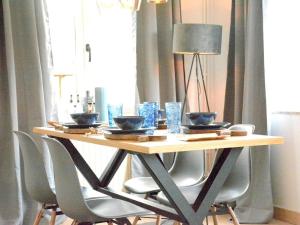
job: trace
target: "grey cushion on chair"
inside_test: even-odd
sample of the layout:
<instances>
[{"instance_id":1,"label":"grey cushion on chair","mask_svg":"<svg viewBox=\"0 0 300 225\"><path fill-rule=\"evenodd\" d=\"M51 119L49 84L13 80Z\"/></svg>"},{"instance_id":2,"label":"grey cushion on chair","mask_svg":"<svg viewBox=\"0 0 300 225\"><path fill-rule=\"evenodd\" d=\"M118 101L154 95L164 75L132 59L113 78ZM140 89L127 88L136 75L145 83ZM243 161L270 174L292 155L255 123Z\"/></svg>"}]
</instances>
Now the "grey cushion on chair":
<instances>
[{"instance_id":1,"label":"grey cushion on chair","mask_svg":"<svg viewBox=\"0 0 300 225\"><path fill-rule=\"evenodd\" d=\"M43 137L43 139L48 145L53 164L57 198L61 209L66 215L80 222L99 222L108 221L108 219L114 219L151 214L149 211L127 202L109 197L85 200L81 191L79 181L74 163L70 155L66 149L61 143L54 139Z\"/></svg>"},{"instance_id":2,"label":"grey cushion on chair","mask_svg":"<svg viewBox=\"0 0 300 225\"><path fill-rule=\"evenodd\" d=\"M245 147L241 153L237 161L235 166L230 173L220 191L215 201L215 203L233 202L241 198L247 192L250 182L250 152L248 147ZM187 199L190 204L193 204L197 197L205 182L204 181L192 187L181 187L180 189L182 193ZM230 127L229 130L246 130L248 134L252 134L254 131L254 126L250 124L238 124ZM159 192L157 196L157 200L163 204L170 205L170 204L163 192ZM222 151L218 151L216 158L217 159Z\"/></svg>"},{"instance_id":3,"label":"grey cushion on chair","mask_svg":"<svg viewBox=\"0 0 300 225\"><path fill-rule=\"evenodd\" d=\"M198 183L202 180L204 173L204 151L194 151L192 152L183 152L177 153L175 158L174 163L169 171L170 176L172 177L175 183L179 186L190 186L194 185ZM129 191L133 193L140 194L144 194L148 193L157 192L160 190L159 186L156 184L152 177L136 177L129 180L125 182L124 187Z\"/></svg>"}]
</instances>

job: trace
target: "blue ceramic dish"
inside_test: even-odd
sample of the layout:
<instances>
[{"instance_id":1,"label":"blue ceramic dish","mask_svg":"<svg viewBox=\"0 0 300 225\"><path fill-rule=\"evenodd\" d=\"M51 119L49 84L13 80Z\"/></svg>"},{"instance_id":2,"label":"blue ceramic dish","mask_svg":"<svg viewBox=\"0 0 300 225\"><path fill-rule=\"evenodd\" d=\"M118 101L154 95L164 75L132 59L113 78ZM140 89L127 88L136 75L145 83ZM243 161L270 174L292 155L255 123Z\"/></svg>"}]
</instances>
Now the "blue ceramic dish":
<instances>
[{"instance_id":1,"label":"blue ceramic dish","mask_svg":"<svg viewBox=\"0 0 300 225\"><path fill-rule=\"evenodd\" d=\"M192 125L208 125L214 122L215 118L216 118L217 114L216 112L192 112L190 113L186 113L186 115L190 121Z\"/></svg>"},{"instance_id":2,"label":"blue ceramic dish","mask_svg":"<svg viewBox=\"0 0 300 225\"><path fill-rule=\"evenodd\" d=\"M139 129L143 125L144 119L144 117L142 116L121 116L117 117L114 117L113 119L115 123L120 129L125 130L135 130Z\"/></svg>"},{"instance_id":3,"label":"blue ceramic dish","mask_svg":"<svg viewBox=\"0 0 300 225\"><path fill-rule=\"evenodd\" d=\"M76 123L80 125L90 125L96 123L97 119L98 119L99 113L72 113L74 114L70 114L70 115L74 121Z\"/></svg>"}]
</instances>

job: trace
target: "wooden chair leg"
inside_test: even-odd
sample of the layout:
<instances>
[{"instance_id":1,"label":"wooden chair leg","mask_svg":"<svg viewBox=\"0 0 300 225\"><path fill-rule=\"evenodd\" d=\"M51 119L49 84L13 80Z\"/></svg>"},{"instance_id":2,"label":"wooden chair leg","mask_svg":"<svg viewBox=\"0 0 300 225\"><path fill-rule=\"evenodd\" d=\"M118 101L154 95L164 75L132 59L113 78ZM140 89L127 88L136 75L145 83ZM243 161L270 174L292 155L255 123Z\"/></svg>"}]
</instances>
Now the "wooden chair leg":
<instances>
[{"instance_id":1,"label":"wooden chair leg","mask_svg":"<svg viewBox=\"0 0 300 225\"><path fill-rule=\"evenodd\" d=\"M211 207L212 217L214 225L218 225L218 222L216 212L216 207L214 206Z\"/></svg>"},{"instance_id":2,"label":"wooden chair leg","mask_svg":"<svg viewBox=\"0 0 300 225\"><path fill-rule=\"evenodd\" d=\"M77 225L79 223L75 220L73 220L71 224L72 225Z\"/></svg>"},{"instance_id":3,"label":"wooden chair leg","mask_svg":"<svg viewBox=\"0 0 300 225\"><path fill-rule=\"evenodd\" d=\"M52 209L51 214L51 218L49 224L50 225L55 225L56 215L57 215L57 211L56 210L58 209L54 208L56 209Z\"/></svg>"},{"instance_id":4,"label":"wooden chair leg","mask_svg":"<svg viewBox=\"0 0 300 225\"><path fill-rule=\"evenodd\" d=\"M133 221L132 224L132 225L136 225L141 218L138 216L136 216Z\"/></svg>"},{"instance_id":5,"label":"wooden chair leg","mask_svg":"<svg viewBox=\"0 0 300 225\"><path fill-rule=\"evenodd\" d=\"M160 225L161 219L161 215L157 215L156 221L156 225Z\"/></svg>"},{"instance_id":6,"label":"wooden chair leg","mask_svg":"<svg viewBox=\"0 0 300 225\"><path fill-rule=\"evenodd\" d=\"M140 219L141 221L141 217L137 216L136 216L133 221L132 224L132 225L136 225L137 224ZM144 199L147 199L149 197L149 193L146 193L144 197Z\"/></svg>"},{"instance_id":7,"label":"wooden chair leg","mask_svg":"<svg viewBox=\"0 0 300 225\"><path fill-rule=\"evenodd\" d=\"M39 225L40 222L43 216L44 212L44 208L42 208L37 214L34 221L33 225Z\"/></svg>"},{"instance_id":8,"label":"wooden chair leg","mask_svg":"<svg viewBox=\"0 0 300 225\"><path fill-rule=\"evenodd\" d=\"M230 207L232 206L227 205L227 208L230 215L232 219L233 224L236 225L240 225L240 224L232 208Z\"/></svg>"}]
</instances>

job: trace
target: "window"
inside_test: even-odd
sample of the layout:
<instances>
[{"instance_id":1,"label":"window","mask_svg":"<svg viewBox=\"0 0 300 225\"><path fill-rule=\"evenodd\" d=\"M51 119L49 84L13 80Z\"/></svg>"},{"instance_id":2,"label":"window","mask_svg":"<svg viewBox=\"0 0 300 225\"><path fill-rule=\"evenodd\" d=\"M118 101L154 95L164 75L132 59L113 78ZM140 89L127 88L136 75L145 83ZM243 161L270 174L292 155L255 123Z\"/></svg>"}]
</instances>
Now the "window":
<instances>
[{"instance_id":1,"label":"window","mask_svg":"<svg viewBox=\"0 0 300 225\"><path fill-rule=\"evenodd\" d=\"M125 114L134 114L136 82L135 35L135 12L121 7L117 4L107 5L95 0L48 0L48 6L50 30L53 60L54 89L60 121L65 122L70 119L69 114L73 109L69 102L71 94L74 100L78 93L81 101L88 89L93 96L95 87L103 87L107 89L108 103L123 103L123 110ZM114 151L99 147L80 143L75 144L89 163L99 175L104 168L106 163L112 155ZM115 186L122 186L122 178L115 181ZM125 172L124 164L120 172L119 178L123 176Z\"/></svg>"},{"instance_id":2,"label":"window","mask_svg":"<svg viewBox=\"0 0 300 225\"><path fill-rule=\"evenodd\" d=\"M72 76L65 76L62 80L62 91L63 105L67 104L71 94L75 97L78 93L82 99L88 89L93 96L95 87L105 87L108 93L108 102L120 102L124 104L125 112L129 113L133 113L135 97L136 72L135 45L135 13L129 10L118 6L112 7L105 7L105 4L98 4L96 0L69 0L65 1L53 0L49 1L49 18L53 56L53 75L67 74ZM56 92L59 96L58 86L56 84ZM58 77L55 83L58 84Z\"/></svg>"},{"instance_id":3,"label":"window","mask_svg":"<svg viewBox=\"0 0 300 225\"><path fill-rule=\"evenodd\" d=\"M287 2L282 1L264 0L264 37L265 59L266 86L267 90L268 108L273 112L278 111L291 112L300 111L300 90L299 86L300 82L300 69L298 59L299 61L300 43L300 33L297 28L300 17L299 11L300 3L298 0L291 0Z\"/></svg>"}]
</instances>

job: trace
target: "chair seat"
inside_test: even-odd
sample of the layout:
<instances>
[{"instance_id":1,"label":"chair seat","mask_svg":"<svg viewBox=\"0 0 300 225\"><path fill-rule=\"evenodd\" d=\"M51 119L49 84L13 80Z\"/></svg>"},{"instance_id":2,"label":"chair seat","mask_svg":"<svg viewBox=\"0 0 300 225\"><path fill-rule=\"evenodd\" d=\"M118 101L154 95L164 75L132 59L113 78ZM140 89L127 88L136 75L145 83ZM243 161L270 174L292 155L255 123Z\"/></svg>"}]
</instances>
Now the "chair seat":
<instances>
[{"instance_id":1,"label":"chair seat","mask_svg":"<svg viewBox=\"0 0 300 225\"><path fill-rule=\"evenodd\" d=\"M90 199L86 200L86 203L92 212L99 217L112 219L117 218L125 218L127 217L139 215L140 216L153 214L153 212L144 209L138 206L132 204L128 202L117 199L114 199L109 197L109 198L94 199Z\"/></svg>"},{"instance_id":2,"label":"chair seat","mask_svg":"<svg viewBox=\"0 0 300 225\"><path fill-rule=\"evenodd\" d=\"M127 180L123 186L129 191L133 193L139 194L154 193L159 192L160 190L159 186L156 184L152 177L138 177ZM184 177L180 176L175 176L173 177L172 177L177 186L183 187L187 186L191 186L194 185L199 182L198 178L191 177L187 176Z\"/></svg>"},{"instance_id":3,"label":"chair seat","mask_svg":"<svg viewBox=\"0 0 300 225\"><path fill-rule=\"evenodd\" d=\"M237 200L244 195L245 191L246 190L241 191L238 189L234 189L230 187L223 186L216 199L215 202L217 204L225 202L233 202ZM193 204L194 203L204 184L204 182L200 184L200 185L188 187L181 187L180 189L182 193L187 200L189 204ZM159 192L157 196L157 200L161 203L166 205L170 205L170 204L163 192Z\"/></svg>"},{"instance_id":4,"label":"chair seat","mask_svg":"<svg viewBox=\"0 0 300 225\"><path fill-rule=\"evenodd\" d=\"M155 182L152 177L137 177L128 180L125 182L124 187L129 191L133 193L139 194L143 194L148 193L161 191L158 185Z\"/></svg>"},{"instance_id":5,"label":"chair seat","mask_svg":"<svg viewBox=\"0 0 300 225\"><path fill-rule=\"evenodd\" d=\"M110 197L104 194L94 190L94 189L87 187L82 186L81 189L84 199L88 199L101 198L110 198Z\"/></svg>"}]
</instances>

